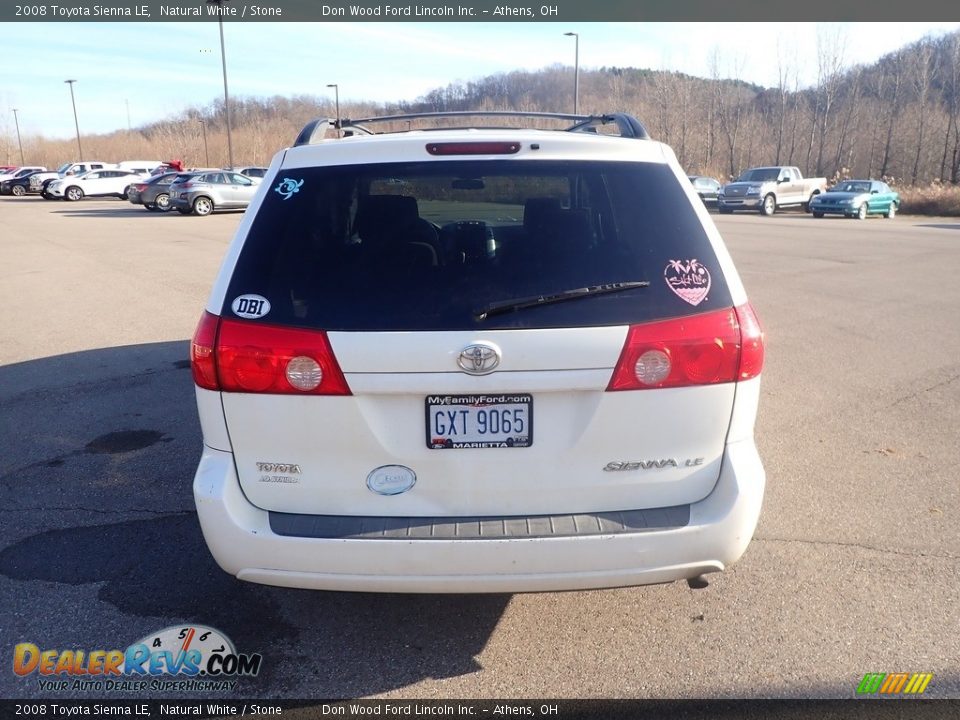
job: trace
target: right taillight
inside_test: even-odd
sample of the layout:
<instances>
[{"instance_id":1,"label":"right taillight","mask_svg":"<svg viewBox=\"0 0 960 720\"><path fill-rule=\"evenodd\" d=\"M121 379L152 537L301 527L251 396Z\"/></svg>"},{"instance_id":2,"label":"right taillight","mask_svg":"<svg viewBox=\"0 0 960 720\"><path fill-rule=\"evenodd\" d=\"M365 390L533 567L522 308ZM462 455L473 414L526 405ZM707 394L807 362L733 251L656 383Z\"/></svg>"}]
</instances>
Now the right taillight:
<instances>
[{"instance_id":1,"label":"right taillight","mask_svg":"<svg viewBox=\"0 0 960 720\"><path fill-rule=\"evenodd\" d=\"M324 331L281 327L254 322L219 318L205 312L198 326L191 348L191 357L194 380L202 388L229 392L283 394L350 395L350 391Z\"/></svg>"},{"instance_id":2,"label":"right taillight","mask_svg":"<svg viewBox=\"0 0 960 720\"><path fill-rule=\"evenodd\" d=\"M740 329L741 339L741 352L738 379L745 380L758 376L761 372L764 360L764 343L763 332L756 314L751 305L747 304L735 308Z\"/></svg>"},{"instance_id":3,"label":"right taillight","mask_svg":"<svg viewBox=\"0 0 960 720\"><path fill-rule=\"evenodd\" d=\"M612 391L650 389L715 384L748 379L759 375L763 362L763 336L756 316L749 303L738 307L675 319L631 326L607 390Z\"/></svg>"}]
</instances>

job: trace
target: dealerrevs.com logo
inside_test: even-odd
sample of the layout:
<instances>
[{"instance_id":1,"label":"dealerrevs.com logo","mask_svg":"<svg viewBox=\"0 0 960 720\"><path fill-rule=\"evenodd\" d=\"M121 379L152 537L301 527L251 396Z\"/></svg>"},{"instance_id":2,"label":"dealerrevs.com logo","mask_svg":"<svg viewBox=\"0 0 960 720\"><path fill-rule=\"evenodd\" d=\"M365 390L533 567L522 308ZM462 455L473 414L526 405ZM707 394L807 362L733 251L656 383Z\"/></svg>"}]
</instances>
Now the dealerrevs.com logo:
<instances>
[{"instance_id":1,"label":"dealerrevs.com logo","mask_svg":"<svg viewBox=\"0 0 960 720\"><path fill-rule=\"evenodd\" d=\"M16 675L26 678L35 676L42 691L168 691L233 690L238 684L237 678L257 676L263 659L260 654L240 654L227 636L214 628L198 625L170 626L122 649L42 649L32 642L19 643L14 647L13 670Z\"/></svg>"}]
</instances>

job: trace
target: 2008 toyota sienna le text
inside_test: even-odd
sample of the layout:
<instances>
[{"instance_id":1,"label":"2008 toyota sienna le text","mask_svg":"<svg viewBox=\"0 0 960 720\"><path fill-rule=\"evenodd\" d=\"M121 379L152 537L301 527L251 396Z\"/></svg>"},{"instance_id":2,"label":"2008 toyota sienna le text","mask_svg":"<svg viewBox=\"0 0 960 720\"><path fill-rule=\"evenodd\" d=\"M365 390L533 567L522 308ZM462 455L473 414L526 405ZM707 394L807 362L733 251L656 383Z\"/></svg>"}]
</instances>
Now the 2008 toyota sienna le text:
<instances>
[{"instance_id":1,"label":"2008 toyota sienna le text","mask_svg":"<svg viewBox=\"0 0 960 720\"><path fill-rule=\"evenodd\" d=\"M241 579L274 585L335 590L401 592L501 592L563 590L662 583L723 570L743 554L758 520L766 477L753 439L764 350L761 328L719 234L669 147L650 139L640 123L629 115L557 116L563 130L538 129L548 118L522 115L524 128L483 128L448 115L340 121L335 138L326 120L308 124L294 146L276 155L231 244L192 342L191 353L204 445L193 488L204 539L221 568Z\"/></svg>"}]
</instances>

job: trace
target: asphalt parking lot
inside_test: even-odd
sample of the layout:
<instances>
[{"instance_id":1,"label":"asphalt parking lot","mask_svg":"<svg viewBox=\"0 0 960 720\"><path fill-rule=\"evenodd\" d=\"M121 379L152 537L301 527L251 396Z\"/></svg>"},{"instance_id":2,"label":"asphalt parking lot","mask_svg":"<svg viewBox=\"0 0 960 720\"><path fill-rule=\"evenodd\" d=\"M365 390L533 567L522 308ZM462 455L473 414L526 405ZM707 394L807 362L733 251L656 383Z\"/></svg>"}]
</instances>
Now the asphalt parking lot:
<instances>
[{"instance_id":1,"label":"asphalt parking lot","mask_svg":"<svg viewBox=\"0 0 960 720\"><path fill-rule=\"evenodd\" d=\"M908 217L856 221L799 214L715 216L768 336L757 437L769 482L756 536L740 563L699 591L682 584L574 593L474 596L362 595L289 590L241 583L219 571L205 548L194 514L191 485L201 442L187 357L188 342L239 214L192 217L153 214L121 201L54 202L0 197L0 301L5 311L0 334L0 653L0 697L57 697L9 671L12 647L26 641L44 648L118 649L168 626L192 622L219 628L243 651L263 654L263 670L222 697L278 698L407 697L411 698L728 697L850 698L866 672L933 672L927 697L960 696L960 220Z\"/></svg>"}]
</instances>

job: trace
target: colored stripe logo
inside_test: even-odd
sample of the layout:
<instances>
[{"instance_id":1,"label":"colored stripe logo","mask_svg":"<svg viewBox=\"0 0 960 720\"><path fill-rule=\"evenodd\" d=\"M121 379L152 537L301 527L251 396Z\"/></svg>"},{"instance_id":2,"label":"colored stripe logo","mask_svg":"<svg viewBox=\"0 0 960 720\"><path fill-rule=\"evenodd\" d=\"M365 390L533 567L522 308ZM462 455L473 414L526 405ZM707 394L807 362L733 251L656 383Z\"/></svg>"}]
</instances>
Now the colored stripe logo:
<instances>
[{"instance_id":1,"label":"colored stripe logo","mask_svg":"<svg viewBox=\"0 0 960 720\"><path fill-rule=\"evenodd\" d=\"M857 694L914 695L923 694L933 677L933 673L866 673L857 689Z\"/></svg>"}]
</instances>

